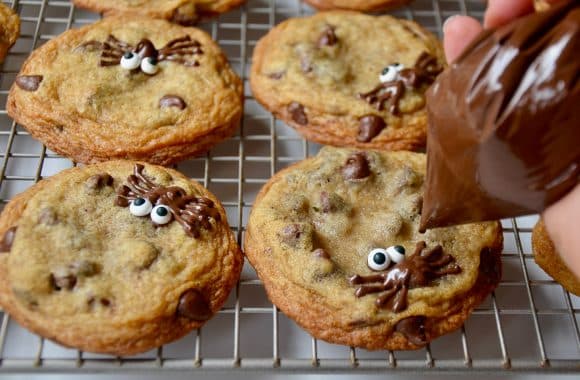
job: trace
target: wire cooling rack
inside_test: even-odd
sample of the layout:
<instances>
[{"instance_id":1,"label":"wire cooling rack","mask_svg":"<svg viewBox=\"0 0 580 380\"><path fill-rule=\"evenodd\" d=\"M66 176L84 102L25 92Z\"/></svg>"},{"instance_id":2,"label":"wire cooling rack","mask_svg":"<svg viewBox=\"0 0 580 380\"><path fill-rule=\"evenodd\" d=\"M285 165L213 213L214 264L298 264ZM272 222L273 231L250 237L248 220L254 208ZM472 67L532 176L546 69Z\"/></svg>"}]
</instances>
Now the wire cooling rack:
<instances>
[{"instance_id":1,"label":"wire cooling rack","mask_svg":"<svg viewBox=\"0 0 580 380\"><path fill-rule=\"evenodd\" d=\"M188 371L195 373L215 370L228 371L297 371L304 373L340 372L353 374L362 372L383 373L411 371L424 373L489 371L498 374L512 371L580 373L580 338L579 329L580 299L568 293L536 266L531 255L531 229L538 217L503 220L505 240L503 280L495 293L476 309L461 330L437 339L424 349L412 352L368 351L329 344L312 338L276 309L267 299L263 288L254 271L246 263L241 280L221 312L201 329L174 343L135 357L123 358L91 354L63 348L28 332L20 327L5 313L0 313L0 373L31 372L81 373L91 371L113 372ZM245 118L237 135L217 146L204 157L191 160L177 166L181 171L204 184L224 202L233 229L241 243L249 212L258 190L274 172L317 152L319 146L302 140L293 130L274 118L257 104L246 85ZM0 71L0 197L2 204L37 181L75 164L48 150L33 139L7 116L5 106L8 91L22 63L33 49L68 29L92 22L98 15L76 9L67 1L25 0L2 0L21 14L22 34ZM258 39L274 25L287 18L312 13L312 9L298 0L250 0L244 7L201 25L226 51L232 64L247 84L252 51ZM393 12L396 16L415 20L439 35L443 21L452 14L460 13L482 18L485 3L481 1L453 0L415 0L412 5Z\"/></svg>"}]
</instances>

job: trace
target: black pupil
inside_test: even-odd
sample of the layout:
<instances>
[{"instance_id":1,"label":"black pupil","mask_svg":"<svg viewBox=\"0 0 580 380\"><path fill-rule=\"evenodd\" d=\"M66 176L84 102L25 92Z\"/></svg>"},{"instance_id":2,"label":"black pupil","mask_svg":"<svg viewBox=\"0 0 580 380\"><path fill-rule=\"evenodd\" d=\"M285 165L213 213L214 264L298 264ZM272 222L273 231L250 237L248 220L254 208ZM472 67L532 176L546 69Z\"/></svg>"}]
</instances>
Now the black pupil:
<instances>
[{"instance_id":1,"label":"black pupil","mask_svg":"<svg viewBox=\"0 0 580 380\"><path fill-rule=\"evenodd\" d=\"M397 63L394 63L390 66L397 67L401 64Z\"/></svg>"},{"instance_id":2,"label":"black pupil","mask_svg":"<svg viewBox=\"0 0 580 380\"><path fill-rule=\"evenodd\" d=\"M382 72L383 75L385 75L389 72L390 68L389 67L385 67Z\"/></svg>"},{"instance_id":3,"label":"black pupil","mask_svg":"<svg viewBox=\"0 0 580 380\"><path fill-rule=\"evenodd\" d=\"M149 57L151 58L148 58L150 64L152 65L156 65L157 63L157 59L153 57Z\"/></svg>"},{"instance_id":4,"label":"black pupil","mask_svg":"<svg viewBox=\"0 0 580 380\"><path fill-rule=\"evenodd\" d=\"M166 216L168 213L168 211L166 207L158 207L156 211L157 215L162 216Z\"/></svg>"},{"instance_id":5,"label":"black pupil","mask_svg":"<svg viewBox=\"0 0 580 380\"><path fill-rule=\"evenodd\" d=\"M386 258L385 254L378 252L374 254L373 259L373 260L376 264L381 265L385 263L386 262Z\"/></svg>"},{"instance_id":6,"label":"black pupil","mask_svg":"<svg viewBox=\"0 0 580 380\"><path fill-rule=\"evenodd\" d=\"M138 198L134 200L134 204L137 206L141 206L141 205L145 204L145 199L141 198Z\"/></svg>"},{"instance_id":7,"label":"black pupil","mask_svg":"<svg viewBox=\"0 0 580 380\"><path fill-rule=\"evenodd\" d=\"M393 247L395 248L394 249L399 253L404 255L405 253L405 248L403 246L397 245Z\"/></svg>"},{"instance_id":8,"label":"black pupil","mask_svg":"<svg viewBox=\"0 0 580 380\"><path fill-rule=\"evenodd\" d=\"M126 59L130 59L133 58L134 54L131 52L127 52L124 54L124 58Z\"/></svg>"}]
</instances>

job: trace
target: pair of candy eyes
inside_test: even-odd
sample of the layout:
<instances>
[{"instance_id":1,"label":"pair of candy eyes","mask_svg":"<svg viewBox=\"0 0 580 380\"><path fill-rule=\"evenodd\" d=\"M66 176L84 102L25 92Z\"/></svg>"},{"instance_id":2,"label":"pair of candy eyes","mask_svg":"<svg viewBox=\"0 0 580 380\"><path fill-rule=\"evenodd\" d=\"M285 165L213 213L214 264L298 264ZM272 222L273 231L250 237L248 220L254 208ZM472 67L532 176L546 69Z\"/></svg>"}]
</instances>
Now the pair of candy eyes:
<instances>
[{"instance_id":1,"label":"pair of candy eyes","mask_svg":"<svg viewBox=\"0 0 580 380\"><path fill-rule=\"evenodd\" d=\"M367 262L369 268L375 271L385 271L390 265L392 261L397 264L401 262L405 259L405 248L399 245L395 245L387 248L388 249L377 248L373 249L368 255Z\"/></svg>"},{"instance_id":2,"label":"pair of candy eyes","mask_svg":"<svg viewBox=\"0 0 580 380\"><path fill-rule=\"evenodd\" d=\"M132 70L136 69L140 67L145 74L152 75L156 74L159 68L156 58L152 57L147 57L143 58L138 54L131 52L126 52L121 59L120 65L124 69L128 70Z\"/></svg>"},{"instance_id":3,"label":"pair of candy eyes","mask_svg":"<svg viewBox=\"0 0 580 380\"><path fill-rule=\"evenodd\" d=\"M383 69L380 75L380 79L381 83L385 83L393 81L397 79L399 72L401 72L404 68L403 64L398 63L394 63L389 65Z\"/></svg>"},{"instance_id":4,"label":"pair of candy eyes","mask_svg":"<svg viewBox=\"0 0 580 380\"><path fill-rule=\"evenodd\" d=\"M172 215L170 210L167 206L163 205L159 205L153 206L149 200L145 198L137 198L130 203L129 209L132 215L142 217L150 215L152 221L157 225L163 225L168 223L172 220Z\"/></svg>"}]
</instances>

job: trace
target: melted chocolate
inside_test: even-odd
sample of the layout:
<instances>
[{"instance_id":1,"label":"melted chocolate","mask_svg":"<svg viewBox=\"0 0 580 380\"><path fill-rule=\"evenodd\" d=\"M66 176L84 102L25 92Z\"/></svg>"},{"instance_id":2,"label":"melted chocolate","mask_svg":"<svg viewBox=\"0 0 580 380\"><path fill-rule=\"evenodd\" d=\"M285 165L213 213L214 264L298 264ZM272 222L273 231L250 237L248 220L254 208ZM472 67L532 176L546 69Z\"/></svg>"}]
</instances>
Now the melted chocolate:
<instances>
[{"instance_id":1,"label":"melted chocolate","mask_svg":"<svg viewBox=\"0 0 580 380\"><path fill-rule=\"evenodd\" d=\"M219 212L215 207L214 202L208 198L188 195L185 190L180 187L174 186L168 187L156 184L143 174L144 166L140 164L135 164L134 170L134 174L128 177L129 185L122 186L118 189L115 204L122 207L129 207L130 201L139 198L146 198L154 205L164 205L169 208L175 220L182 225L187 234L195 238L200 237L200 229L212 230L211 220L220 221L221 217Z\"/></svg>"},{"instance_id":2,"label":"melted chocolate","mask_svg":"<svg viewBox=\"0 0 580 380\"><path fill-rule=\"evenodd\" d=\"M194 289L189 289L182 294L179 300L177 311L178 315L197 321L204 321L208 319L212 316L212 312L207 302L201 293Z\"/></svg>"},{"instance_id":3,"label":"melted chocolate","mask_svg":"<svg viewBox=\"0 0 580 380\"><path fill-rule=\"evenodd\" d=\"M416 91L421 89L425 85L431 85L439 73L443 70L436 58L423 51L417 60L413 68L405 69L400 71L396 80L382 83L369 92L358 94L358 97L375 106L378 111L383 110L387 101L392 100L388 111L395 115L400 115L399 105L400 101L405 94L407 87Z\"/></svg>"},{"instance_id":4,"label":"melted chocolate","mask_svg":"<svg viewBox=\"0 0 580 380\"><path fill-rule=\"evenodd\" d=\"M347 160L345 164L341 169L342 174L345 179L349 181L356 181L364 179L370 176L371 172L368 160L365 153L357 152L350 155Z\"/></svg>"},{"instance_id":5,"label":"melted chocolate","mask_svg":"<svg viewBox=\"0 0 580 380\"><path fill-rule=\"evenodd\" d=\"M335 27L330 25L327 25L318 40L318 47L321 48L325 46L333 46L337 44L338 43L338 39L335 33Z\"/></svg>"},{"instance_id":6,"label":"melted chocolate","mask_svg":"<svg viewBox=\"0 0 580 380\"><path fill-rule=\"evenodd\" d=\"M355 275L348 280L354 285L359 285L355 291L356 297L362 297L368 294L380 293L375 302L378 307L390 307L393 312L401 312L407 308L407 294L409 289L429 286L436 279L447 275L460 273L461 269L455 262L453 256L444 253L442 247L438 245L430 249L426 249L426 244L423 240L416 245L415 253L385 272L366 276Z\"/></svg>"},{"instance_id":7,"label":"melted chocolate","mask_svg":"<svg viewBox=\"0 0 580 380\"><path fill-rule=\"evenodd\" d=\"M6 231L1 242L0 243L0 252L9 252L11 249L15 236L17 228L16 226L13 226Z\"/></svg>"},{"instance_id":8,"label":"melted chocolate","mask_svg":"<svg viewBox=\"0 0 580 380\"><path fill-rule=\"evenodd\" d=\"M16 85L23 90L31 92L37 91L44 77L40 75L19 75L15 80Z\"/></svg>"},{"instance_id":9,"label":"melted chocolate","mask_svg":"<svg viewBox=\"0 0 580 380\"><path fill-rule=\"evenodd\" d=\"M295 102L293 102L288 105L287 109L293 121L301 125L307 125L308 121L304 108L302 104Z\"/></svg>"},{"instance_id":10,"label":"melted chocolate","mask_svg":"<svg viewBox=\"0 0 580 380\"><path fill-rule=\"evenodd\" d=\"M159 106L162 108L171 107L175 107L181 110L183 110L186 108L186 104L184 100L180 97L175 95L166 95L161 98L159 102Z\"/></svg>"},{"instance_id":11,"label":"melted chocolate","mask_svg":"<svg viewBox=\"0 0 580 380\"><path fill-rule=\"evenodd\" d=\"M386 123L381 117L374 115L369 115L362 117L359 121L359 133L357 137L357 141L362 142L369 142L375 137L379 135L382 130L386 127Z\"/></svg>"},{"instance_id":12,"label":"melted chocolate","mask_svg":"<svg viewBox=\"0 0 580 380\"><path fill-rule=\"evenodd\" d=\"M419 346L424 346L427 342L426 332L425 325L426 321L426 317L422 316L413 316L400 320L395 326L395 331L401 333L413 344Z\"/></svg>"},{"instance_id":13,"label":"melted chocolate","mask_svg":"<svg viewBox=\"0 0 580 380\"><path fill-rule=\"evenodd\" d=\"M548 11L527 16L499 29L484 32L466 50L463 55L440 76L427 95L429 119L427 176L421 224L422 229L479 221L492 220L540 212L564 196L580 182L580 113L577 108L580 103L580 58L580 4L576 1L569 1Z\"/></svg>"},{"instance_id":14,"label":"melted chocolate","mask_svg":"<svg viewBox=\"0 0 580 380\"><path fill-rule=\"evenodd\" d=\"M188 35L169 41L165 46L160 49L156 49L153 43L147 39L143 39L138 43L136 47L113 36L109 35L106 41L102 43L98 41L92 40L86 42L77 47L75 50L86 51L92 51L101 50L101 53L99 65L105 67L119 65L124 54L130 52L137 54L142 58L152 57L159 61L172 61L190 67L200 66L198 60L186 60L183 56L192 56L204 54L200 43L192 38Z\"/></svg>"}]
</instances>

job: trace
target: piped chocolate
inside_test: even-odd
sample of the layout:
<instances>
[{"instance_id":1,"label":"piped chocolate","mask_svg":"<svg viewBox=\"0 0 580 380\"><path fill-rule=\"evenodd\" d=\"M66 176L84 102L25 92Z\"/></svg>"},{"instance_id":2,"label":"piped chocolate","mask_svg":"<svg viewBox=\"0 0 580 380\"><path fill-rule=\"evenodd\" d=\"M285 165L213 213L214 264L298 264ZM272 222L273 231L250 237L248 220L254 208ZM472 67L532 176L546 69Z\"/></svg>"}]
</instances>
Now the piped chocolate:
<instances>
[{"instance_id":1,"label":"piped chocolate","mask_svg":"<svg viewBox=\"0 0 580 380\"><path fill-rule=\"evenodd\" d=\"M421 223L422 230L464 223L499 219L540 212L564 196L578 184L580 179L580 113L577 108L580 103L580 58L580 2L566 1L548 11L527 16L498 29L483 32L447 70L440 75L427 94L427 104L429 116L427 176Z\"/></svg>"}]
</instances>

